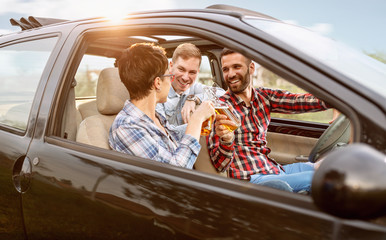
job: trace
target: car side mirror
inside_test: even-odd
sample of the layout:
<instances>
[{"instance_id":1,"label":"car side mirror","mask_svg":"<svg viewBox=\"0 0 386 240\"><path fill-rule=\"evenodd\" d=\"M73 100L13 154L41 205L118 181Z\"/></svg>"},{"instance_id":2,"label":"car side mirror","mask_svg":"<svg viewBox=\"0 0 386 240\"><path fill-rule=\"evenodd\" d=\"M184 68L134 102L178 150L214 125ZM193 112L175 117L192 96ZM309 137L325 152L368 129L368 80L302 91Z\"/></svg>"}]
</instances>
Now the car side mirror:
<instances>
[{"instance_id":1,"label":"car side mirror","mask_svg":"<svg viewBox=\"0 0 386 240\"><path fill-rule=\"evenodd\" d=\"M352 144L348 146L334 151L328 154L315 172L312 183L312 196L315 204L322 210L338 217L356 219L363 219L374 218L386 215L386 155L364 144Z\"/></svg>"}]
</instances>

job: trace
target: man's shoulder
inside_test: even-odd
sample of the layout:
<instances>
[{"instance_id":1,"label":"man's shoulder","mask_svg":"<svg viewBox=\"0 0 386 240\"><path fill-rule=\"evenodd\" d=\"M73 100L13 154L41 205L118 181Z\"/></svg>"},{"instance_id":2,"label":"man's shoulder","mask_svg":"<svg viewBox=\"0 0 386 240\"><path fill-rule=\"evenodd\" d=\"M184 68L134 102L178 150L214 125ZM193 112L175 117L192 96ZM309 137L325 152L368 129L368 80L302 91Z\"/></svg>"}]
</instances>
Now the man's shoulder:
<instances>
[{"instance_id":1,"label":"man's shoulder","mask_svg":"<svg viewBox=\"0 0 386 240\"><path fill-rule=\"evenodd\" d=\"M231 101L232 97L232 95L228 92L230 91L226 91L220 98L219 96L219 100L222 101L227 102Z\"/></svg>"},{"instance_id":2,"label":"man's shoulder","mask_svg":"<svg viewBox=\"0 0 386 240\"><path fill-rule=\"evenodd\" d=\"M229 99L231 97L231 93L230 95L229 91L227 91L220 97L218 98L223 99Z\"/></svg>"},{"instance_id":3,"label":"man's shoulder","mask_svg":"<svg viewBox=\"0 0 386 240\"><path fill-rule=\"evenodd\" d=\"M199 82L194 82L188 90L188 94L186 95L194 95L200 93L202 93L203 89L205 85Z\"/></svg>"},{"instance_id":4,"label":"man's shoulder","mask_svg":"<svg viewBox=\"0 0 386 240\"><path fill-rule=\"evenodd\" d=\"M253 88L253 93L265 96L268 96L272 94L272 93L276 93L278 91L275 89L264 87L259 87L257 88Z\"/></svg>"}]
</instances>

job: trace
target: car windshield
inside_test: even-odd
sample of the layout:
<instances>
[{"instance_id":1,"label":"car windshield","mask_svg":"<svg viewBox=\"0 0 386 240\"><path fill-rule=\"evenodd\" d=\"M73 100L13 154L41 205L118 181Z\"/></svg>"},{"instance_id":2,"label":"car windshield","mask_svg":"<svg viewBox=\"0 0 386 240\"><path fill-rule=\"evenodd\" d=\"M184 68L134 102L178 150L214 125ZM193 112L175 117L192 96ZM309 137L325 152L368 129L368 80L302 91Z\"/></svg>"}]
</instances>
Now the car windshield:
<instances>
[{"instance_id":1,"label":"car windshield","mask_svg":"<svg viewBox=\"0 0 386 240\"><path fill-rule=\"evenodd\" d=\"M292 46L306 54L318 60L328 66L345 75L364 86L376 92L382 96L386 97L386 64L372 58L358 51L352 49L338 42L301 27L281 22L268 21L266 20L246 17L244 21Z\"/></svg>"}]
</instances>

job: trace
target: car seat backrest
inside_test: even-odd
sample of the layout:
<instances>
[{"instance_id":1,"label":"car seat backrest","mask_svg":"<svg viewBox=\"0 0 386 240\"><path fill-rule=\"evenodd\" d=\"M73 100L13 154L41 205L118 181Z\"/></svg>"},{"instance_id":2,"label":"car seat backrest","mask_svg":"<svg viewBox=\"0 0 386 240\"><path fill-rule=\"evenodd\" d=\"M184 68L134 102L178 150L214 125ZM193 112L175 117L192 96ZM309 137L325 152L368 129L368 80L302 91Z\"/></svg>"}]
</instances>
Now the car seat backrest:
<instances>
[{"instance_id":1,"label":"car seat backrest","mask_svg":"<svg viewBox=\"0 0 386 240\"><path fill-rule=\"evenodd\" d=\"M76 141L104 148L109 150L108 138L109 134L109 130L116 116L123 107L126 100L130 98L129 93L123 83L121 82L117 68L106 68L101 71L97 84L96 99L96 106L99 113L85 118L81 123L77 134Z\"/></svg>"},{"instance_id":2,"label":"car seat backrest","mask_svg":"<svg viewBox=\"0 0 386 240\"><path fill-rule=\"evenodd\" d=\"M96 100L97 99L94 99L90 100L81 100L81 102L77 107L83 120L88 117L91 116L95 115L99 113L97 109Z\"/></svg>"},{"instance_id":3,"label":"car seat backrest","mask_svg":"<svg viewBox=\"0 0 386 240\"><path fill-rule=\"evenodd\" d=\"M197 159L194 165L194 169L204 172L213 174L217 174L222 176L227 177L227 172L218 172L212 163L212 160L211 162L210 158L206 141L206 137L204 136L200 136L200 138L199 142L201 146L201 149L198 156L197 155Z\"/></svg>"},{"instance_id":4,"label":"car seat backrest","mask_svg":"<svg viewBox=\"0 0 386 240\"><path fill-rule=\"evenodd\" d=\"M131 98L130 97L129 93L124 85L120 79L118 69L116 68L107 68L102 70L99 76L97 85L96 98L97 108L100 114L107 115L115 115L119 113L122 109L126 100Z\"/></svg>"}]
</instances>

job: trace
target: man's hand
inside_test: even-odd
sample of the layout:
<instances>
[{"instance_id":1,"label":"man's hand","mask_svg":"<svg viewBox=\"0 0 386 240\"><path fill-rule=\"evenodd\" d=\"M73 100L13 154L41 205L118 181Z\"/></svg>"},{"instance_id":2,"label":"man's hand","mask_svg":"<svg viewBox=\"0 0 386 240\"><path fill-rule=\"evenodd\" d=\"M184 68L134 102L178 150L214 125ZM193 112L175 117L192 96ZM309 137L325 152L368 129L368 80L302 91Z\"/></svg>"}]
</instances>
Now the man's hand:
<instances>
[{"instance_id":1,"label":"man's hand","mask_svg":"<svg viewBox=\"0 0 386 240\"><path fill-rule=\"evenodd\" d=\"M226 115L218 114L216 114L215 129L216 134L217 134L224 143L231 143L234 137L234 132L229 130L229 129L224 126L226 123L226 125L230 125L237 126L232 122L234 121L229 120Z\"/></svg>"},{"instance_id":2,"label":"man's hand","mask_svg":"<svg viewBox=\"0 0 386 240\"><path fill-rule=\"evenodd\" d=\"M329 124L333 123L340 114L340 112L338 110L334 109L333 110L333 115L332 119L329 123Z\"/></svg>"},{"instance_id":3,"label":"man's hand","mask_svg":"<svg viewBox=\"0 0 386 240\"><path fill-rule=\"evenodd\" d=\"M188 123L189 120L191 115L195 110L196 104L194 101L185 101L185 103L181 111L182 118L184 122L184 123Z\"/></svg>"}]
</instances>

